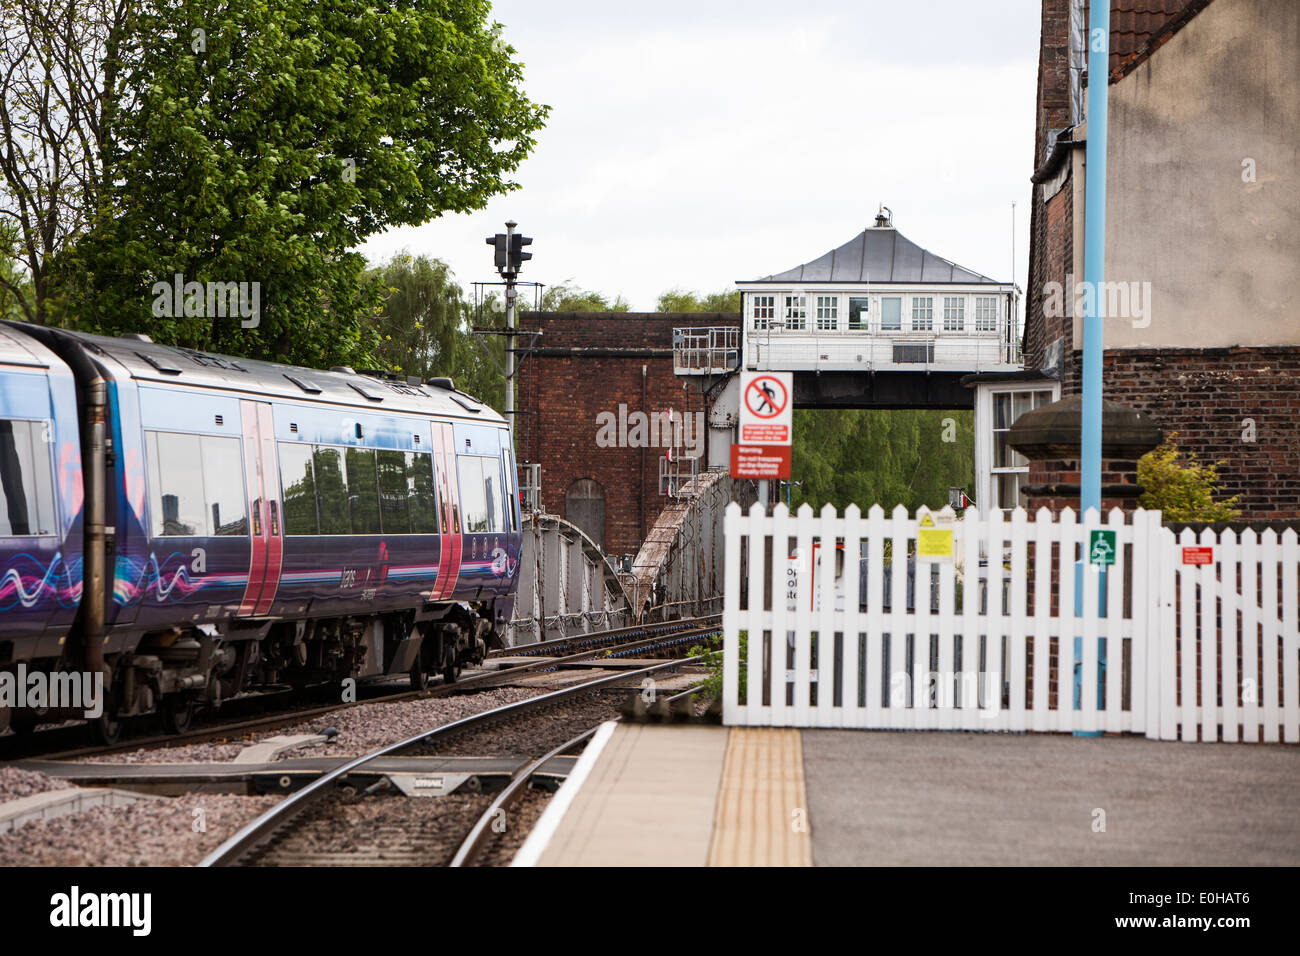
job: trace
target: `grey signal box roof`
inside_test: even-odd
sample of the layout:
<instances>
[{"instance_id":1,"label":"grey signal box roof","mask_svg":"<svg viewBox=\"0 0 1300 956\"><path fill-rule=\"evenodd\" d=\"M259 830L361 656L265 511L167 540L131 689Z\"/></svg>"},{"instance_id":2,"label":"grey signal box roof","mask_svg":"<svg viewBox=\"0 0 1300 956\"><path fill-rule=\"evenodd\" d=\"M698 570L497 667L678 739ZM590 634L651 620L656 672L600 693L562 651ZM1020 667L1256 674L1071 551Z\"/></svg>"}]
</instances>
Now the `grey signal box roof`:
<instances>
[{"instance_id":1,"label":"grey signal box roof","mask_svg":"<svg viewBox=\"0 0 1300 956\"><path fill-rule=\"evenodd\" d=\"M902 235L894 227L869 227L846 243L814 260L780 273L749 281L778 283L813 282L970 284L975 283L1006 284L964 268L922 248Z\"/></svg>"}]
</instances>

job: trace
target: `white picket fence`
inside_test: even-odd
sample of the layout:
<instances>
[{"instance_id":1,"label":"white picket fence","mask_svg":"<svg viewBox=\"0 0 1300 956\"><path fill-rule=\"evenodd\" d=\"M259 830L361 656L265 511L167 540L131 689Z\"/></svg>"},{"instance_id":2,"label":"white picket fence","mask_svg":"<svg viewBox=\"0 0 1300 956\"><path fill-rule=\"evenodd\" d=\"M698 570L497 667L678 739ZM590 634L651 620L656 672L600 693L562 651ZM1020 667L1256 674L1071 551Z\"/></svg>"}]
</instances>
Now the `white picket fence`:
<instances>
[{"instance_id":1,"label":"white picket fence","mask_svg":"<svg viewBox=\"0 0 1300 956\"><path fill-rule=\"evenodd\" d=\"M769 515L756 503L746 516L734 502L726 511L723 699L725 724L767 726L1143 733L1155 739L1300 742L1300 639L1297 632L1297 537L1294 530L1176 536L1162 526L1160 512L1087 512L1080 523L1068 508L1056 519L1044 508L1031 521L1023 509L991 515L936 513L937 525L953 531L954 559L916 562L914 595L909 599L907 563L892 558L916 552L919 521L899 506L890 517L877 505L864 517L854 505L841 516L828 504L818 516L806 504L794 516L781 504ZM1103 570L1085 554L1094 529L1115 532L1114 564ZM1184 564L1183 547L1212 547L1211 564ZM826 557L843 549L845 573L837 577ZM859 581L859 556L866 559L865 590Z\"/></svg>"}]
</instances>

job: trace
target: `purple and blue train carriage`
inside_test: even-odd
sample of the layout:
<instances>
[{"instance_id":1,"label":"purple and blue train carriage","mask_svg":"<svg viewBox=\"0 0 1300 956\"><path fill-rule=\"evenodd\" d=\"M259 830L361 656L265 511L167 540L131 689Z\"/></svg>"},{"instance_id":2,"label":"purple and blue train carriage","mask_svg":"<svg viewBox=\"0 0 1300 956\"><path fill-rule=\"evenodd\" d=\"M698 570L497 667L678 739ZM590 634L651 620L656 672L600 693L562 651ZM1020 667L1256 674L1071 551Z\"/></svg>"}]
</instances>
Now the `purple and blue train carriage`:
<instances>
[{"instance_id":1,"label":"purple and blue train carriage","mask_svg":"<svg viewBox=\"0 0 1300 956\"><path fill-rule=\"evenodd\" d=\"M329 372L226 357L155 344L140 335L113 339L17 323L0 323L0 671L31 674L104 674L105 710L93 725L99 736L112 740L128 719L156 712L173 731L254 685L294 685L402 674L420 688L433 673L450 681L500 643L513 606L521 544L516 474L506 421L444 379L414 380L335 369ZM0 723L16 730L74 715L0 705Z\"/></svg>"}]
</instances>

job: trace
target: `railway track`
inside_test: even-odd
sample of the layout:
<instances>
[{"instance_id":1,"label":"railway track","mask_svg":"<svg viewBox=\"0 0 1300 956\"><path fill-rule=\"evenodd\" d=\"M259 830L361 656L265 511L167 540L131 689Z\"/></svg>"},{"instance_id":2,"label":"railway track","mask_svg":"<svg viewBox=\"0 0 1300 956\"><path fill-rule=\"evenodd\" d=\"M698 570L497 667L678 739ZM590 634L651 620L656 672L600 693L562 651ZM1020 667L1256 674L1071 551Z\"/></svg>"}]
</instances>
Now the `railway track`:
<instances>
[{"instance_id":1,"label":"railway track","mask_svg":"<svg viewBox=\"0 0 1300 956\"><path fill-rule=\"evenodd\" d=\"M510 722L532 719L554 709L581 704L583 698L668 670L697 662L699 658L682 658L605 676L454 721L370 752L324 774L242 828L200 863L205 867L259 865L447 865L460 857L463 845L472 837L478 842L464 853L470 859L482 848L484 819L493 812L496 801L480 793L455 793L433 798L399 798L387 794L384 779L358 790L355 781L365 779L365 767L370 761L418 749L438 748L454 739L491 729L499 731ZM558 745L551 744L516 777L497 800L513 800L550 757L581 744L570 728ZM605 704L603 716L586 713L587 732L609 717L614 704Z\"/></svg>"},{"instance_id":2,"label":"railway track","mask_svg":"<svg viewBox=\"0 0 1300 956\"><path fill-rule=\"evenodd\" d=\"M477 672L450 684L440 683L420 691L405 689L379 693L361 700L294 709L240 720L221 721L182 732L129 738L110 745L66 746L84 728L77 726L56 728L29 735L0 738L0 760L40 757L57 760L99 756L151 748L217 741L283 728L362 704L395 702L475 692L511 683L523 675L555 670L564 665L593 659L603 653L613 659L657 649L674 649L719 631L720 617L714 616L588 633L491 652L484 664L510 657L545 657L539 661Z\"/></svg>"}]
</instances>

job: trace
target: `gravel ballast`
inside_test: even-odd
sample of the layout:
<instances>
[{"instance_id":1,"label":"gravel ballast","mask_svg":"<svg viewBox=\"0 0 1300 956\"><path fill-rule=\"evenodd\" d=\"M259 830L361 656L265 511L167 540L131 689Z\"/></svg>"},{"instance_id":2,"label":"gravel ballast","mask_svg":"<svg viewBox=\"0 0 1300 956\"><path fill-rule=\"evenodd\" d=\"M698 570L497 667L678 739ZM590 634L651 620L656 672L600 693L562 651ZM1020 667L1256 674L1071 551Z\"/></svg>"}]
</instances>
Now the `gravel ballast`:
<instances>
[{"instance_id":1,"label":"gravel ballast","mask_svg":"<svg viewBox=\"0 0 1300 956\"><path fill-rule=\"evenodd\" d=\"M67 788L71 784L61 779L48 776L42 773L9 766L0 766L0 804L47 791Z\"/></svg>"},{"instance_id":2,"label":"gravel ballast","mask_svg":"<svg viewBox=\"0 0 1300 956\"><path fill-rule=\"evenodd\" d=\"M29 866L193 866L239 828L280 800L280 796L247 797L224 794L188 794L177 798L144 801L121 807L97 807L84 812L31 823L0 837L0 867Z\"/></svg>"},{"instance_id":3,"label":"gravel ballast","mask_svg":"<svg viewBox=\"0 0 1300 956\"><path fill-rule=\"evenodd\" d=\"M147 764L225 762L231 761L248 746L270 737L303 734L321 734L331 728L339 733L329 743L286 751L276 759L306 756L360 756L381 746L394 743L436 726L537 695L539 691L531 689L501 688L472 694L408 701L361 704L236 742L195 743L163 748L153 748L86 758L84 762L114 764Z\"/></svg>"}]
</instances>

